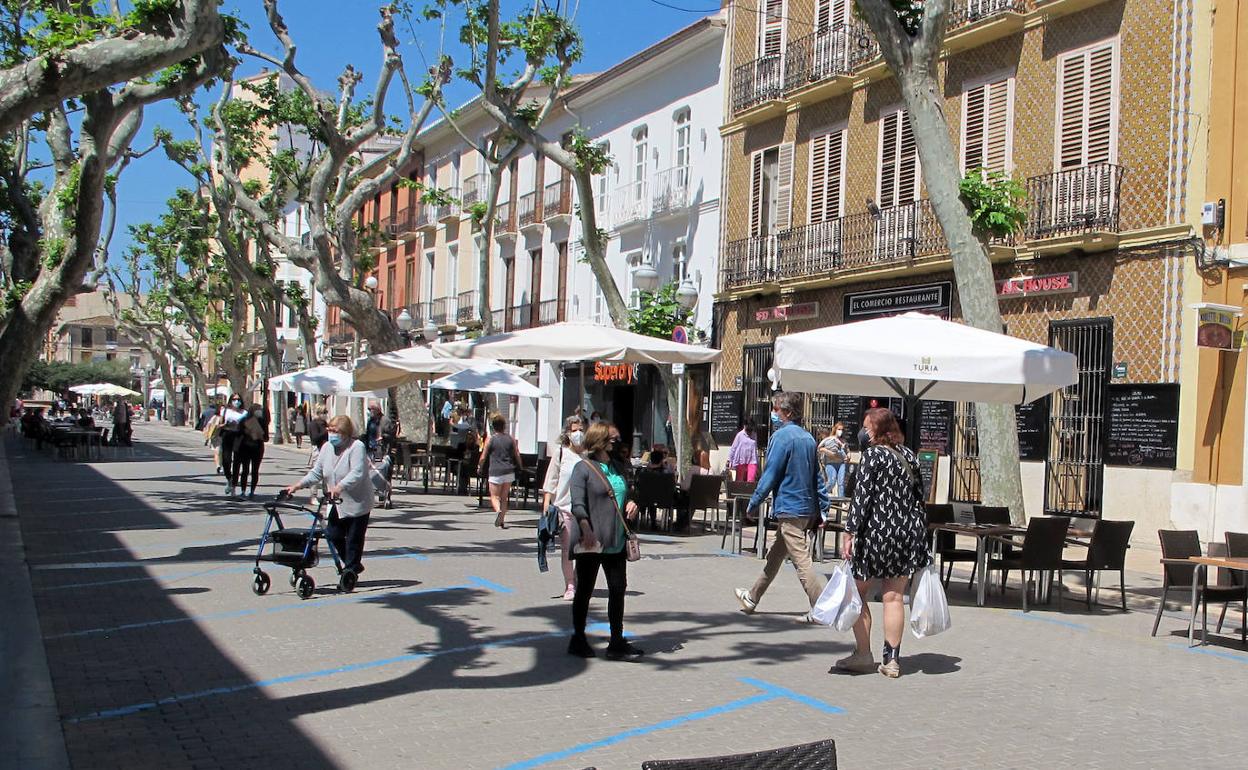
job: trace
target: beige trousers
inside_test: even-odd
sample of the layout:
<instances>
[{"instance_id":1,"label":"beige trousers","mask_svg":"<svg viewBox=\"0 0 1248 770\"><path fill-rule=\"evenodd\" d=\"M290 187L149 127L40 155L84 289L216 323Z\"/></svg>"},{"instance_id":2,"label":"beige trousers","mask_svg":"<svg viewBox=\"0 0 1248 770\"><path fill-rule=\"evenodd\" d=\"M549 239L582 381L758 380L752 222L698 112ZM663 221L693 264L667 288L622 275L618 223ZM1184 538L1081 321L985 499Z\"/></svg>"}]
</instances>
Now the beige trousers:
<instances>
[{"instance_id":1,"label":"beige trousers","mask_svg":"<svg viewBox=\"0 0 1248 770\"><path fill-rule=\"evenodd\" d=\"M763 572L757 580L750 592L750 596L755 603L759 602L782 566L786 557L791 558L810 604L813 608L825 585L825 580L812 570L812 562L806 545L804 532L806 523L804 518L780 519L776 540L767 555Z\"/></svg>"}]
</instances>

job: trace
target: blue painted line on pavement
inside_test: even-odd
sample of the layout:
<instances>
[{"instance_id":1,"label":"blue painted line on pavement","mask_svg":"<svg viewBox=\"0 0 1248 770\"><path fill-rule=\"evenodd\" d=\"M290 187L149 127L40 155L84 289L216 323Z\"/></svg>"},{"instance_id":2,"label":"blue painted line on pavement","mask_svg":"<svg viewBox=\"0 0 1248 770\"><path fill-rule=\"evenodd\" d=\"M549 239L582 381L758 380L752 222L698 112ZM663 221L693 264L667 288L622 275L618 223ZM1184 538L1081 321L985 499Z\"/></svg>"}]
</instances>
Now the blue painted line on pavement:
<instances>
[{"instance_id":1,"label":"blue painted line on pavement","mask_svg":"<svg viewBox=\"0 0 1248 770\"><path fill-rule=\"evenodd\" d=\"M1092 631L1089 626L1082 624L1045 617L1019 611L1014 611L1011 615L1022 619L1047 623L1064 627L1083 632Z\"/></svg>"},{"instance_id":2,"label":"blue painted line on pavement","mask_svg":"<svg viewBox=\"0 0 1248 770\"><path fill-rule=\"evenodd\" d=\"M1186 650L1188 652L1206 655L1234 661L1242 663L1248 663L1248 655L1239 654L1201 646L1189 647L1185 644L1172 644L1171 646L1177 648Z\"/></svg>"},{"instance_id":3,"label":"blue painted line on pavement","mask_svg":"<svg viewBox=\"0 0 1248 770\"><path fill-rule=\"evenodd\" d=\"M844 710L805 695L752 678L739 678L741 682L764 691L755 695L731 701L724 704L678 716L652 724L629 729L606 737L503 766L498 770L528 770L553 762L566 759L590 751L611 746L627 740L737 711L752 706L776 700L787 699L809 706L828 714L843 714Z\"/></svg>"},{"instance_id":4,"label":"blue painted line on pavement","mask_svg":"<svg viewBox=\"0 0 1248 770\"><path fill-rule=\"evenodd\" d=\"M477 576L467 576L469 582L499 593L513 593L512 589L506 587L499 584Z\"/></svg>"}]
</instances>

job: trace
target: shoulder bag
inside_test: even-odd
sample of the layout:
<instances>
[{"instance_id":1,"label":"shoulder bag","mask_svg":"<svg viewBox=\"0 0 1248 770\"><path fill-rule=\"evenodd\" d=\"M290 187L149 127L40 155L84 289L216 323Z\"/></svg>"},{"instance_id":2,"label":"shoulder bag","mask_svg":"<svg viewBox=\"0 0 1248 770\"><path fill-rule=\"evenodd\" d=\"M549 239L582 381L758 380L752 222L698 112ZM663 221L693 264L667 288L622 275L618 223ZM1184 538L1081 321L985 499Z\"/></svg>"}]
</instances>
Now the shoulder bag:
<instances>
[{"instance_id":1,"label":"shoulder bag","mask_svg":"<svg viewBox=\"0 0 1248 770\"><path fill-rule=\"evenodd\" d=\"M613 489L610 483L595 461L588 460L584 463L603 483L614 506L625 533L625 553L627 561L634 562L640 560L641 554L638 539L628 526Z\"/></svg>"}]
</instances>

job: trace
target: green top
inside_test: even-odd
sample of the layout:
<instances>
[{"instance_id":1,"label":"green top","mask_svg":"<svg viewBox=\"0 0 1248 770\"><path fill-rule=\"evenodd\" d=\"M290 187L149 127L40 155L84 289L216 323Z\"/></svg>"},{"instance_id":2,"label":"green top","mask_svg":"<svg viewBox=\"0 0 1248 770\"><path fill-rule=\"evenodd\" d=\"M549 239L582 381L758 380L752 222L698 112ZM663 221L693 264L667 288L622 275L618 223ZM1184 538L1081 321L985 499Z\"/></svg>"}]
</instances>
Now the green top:
<instances>
[{"instance_id":1,"label":"green top","mask_svg":"<svg viewBox=\"0 0 1248 770\"><path fill-rule=\"evenodd\" d=\"M622 515L627 493L627 482L623 475L610 463L597 462L597 466L601 469L611 488L614 493L621 515L616 518L617 532L620 536L616 538L617 544L614 548L608 549L604 548L604 553L618 553L623 551L624 545L623 533L618 531L623 527Z\"/></svg>"}]
</instances>

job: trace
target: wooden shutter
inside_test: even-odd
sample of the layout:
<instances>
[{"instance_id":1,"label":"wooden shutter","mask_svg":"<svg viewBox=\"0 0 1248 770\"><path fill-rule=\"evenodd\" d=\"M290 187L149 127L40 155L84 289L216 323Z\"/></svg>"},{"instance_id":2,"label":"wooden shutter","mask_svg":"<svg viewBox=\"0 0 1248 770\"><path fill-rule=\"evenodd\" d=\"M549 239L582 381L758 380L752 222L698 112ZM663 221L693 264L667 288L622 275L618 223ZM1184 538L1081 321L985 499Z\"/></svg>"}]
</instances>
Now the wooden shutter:
<instances>
[{"instance_id":1,"label":"wooden shutter","mask_svg":"<svg viewBox=\"0 0 1248 770\"><path fill-rule=\"evenodd\" d=\"M1112 41L1086 50L1063 56L1059 66L1057 163L1059 170L1073 168L1097 162L1113 162L1116 157L1116 68L1115 63L1116 43Z\"/></svg>"},{"instance_id":2,"label":"wooden shutter","mask_svg":"<svg viewBox=\"0 0 1248 770\"><path fill-rule=\"evenodd\" d=\"M817 0L815 23L816 30L826 30L845 23L847 14L847 0Z\"/></svg>"},{"instance_id":3,"label":"wooden shutter","mask_svg":"<svg viewBox=\"0 0 1248 770\"><path fill-rule=\"evenodd\" d=\"M982 167L994 171L1008 171L1010 167L1011 141L1010 121L1012 77L972 87L964 92L963 109L962 166L964 173Z\"/></svg>"},{"instance_id":4,"label":"wooden shutter","mask_svg":"<svg viewBox=\"0 0 1248 770\"><path fill-rule=\"evenodd\" d=\"M811 149L810 170L810 198L809 223L814 224L839 218L842 214L841 205L841 181L843 173L843 159L845 130L823 134L812 138L810 145Z\"/></svg>"},{"instance_id":5,"label":"wooden shutter","mask_svg":"<svg viewBox=\"0 0 1248 770\"><path fill-rule=\"evenodd\" d=\"M784 0L765 0L764 12L760 22L759 57L776 56L781 55L783 48L784 16Z\"/></svg>"},{"instance_id":6,"label":"wooden shutter","mask_svg":"<svg viewBox=\"0 0 1248 770\"><path fill-rule=\"evenodd\" d=\"M786 143L779 146L777 173L776 210L776 221L773 226L776 231L785 230L791 228L792 200L792 186L794 159L794 143Z\"/></svg>"},{"instance_id":7,"label":"wooden shutter","mask_svg":"<svg viewBox=\"0 0 1248 770\"><path fill-rule=\"evenodd\" d=\"M764 201L762 196L763 190L763 151L753 153L752 158L750 212L750 236L755 237L763 235L762 230Z\"/></svg>"},{"instance_id":8,"label":"wooden shutter","mask_svg":"<svg viewBox=\"0 0 1248 770\"><path fill-rule=\"evenodd\" d=\"M881 118L881 132L878 205L882 208L910 203L917 199L919 184L919 169L916 144L905 110L898 110Z\"/></svg>"},{"instance_id":9,"label":"wooden shutter","mask_svg":"<svg viewBox=\"0 0 1248 770\"><path fill-rule=\"evenodd\" d=\"M878 201L880 207L885 208L893 205L897 202L896 189L897 157L897 126L901 112L895 112L884 116L881 120L881 134Z\"/></svg>"}]
</instances>

